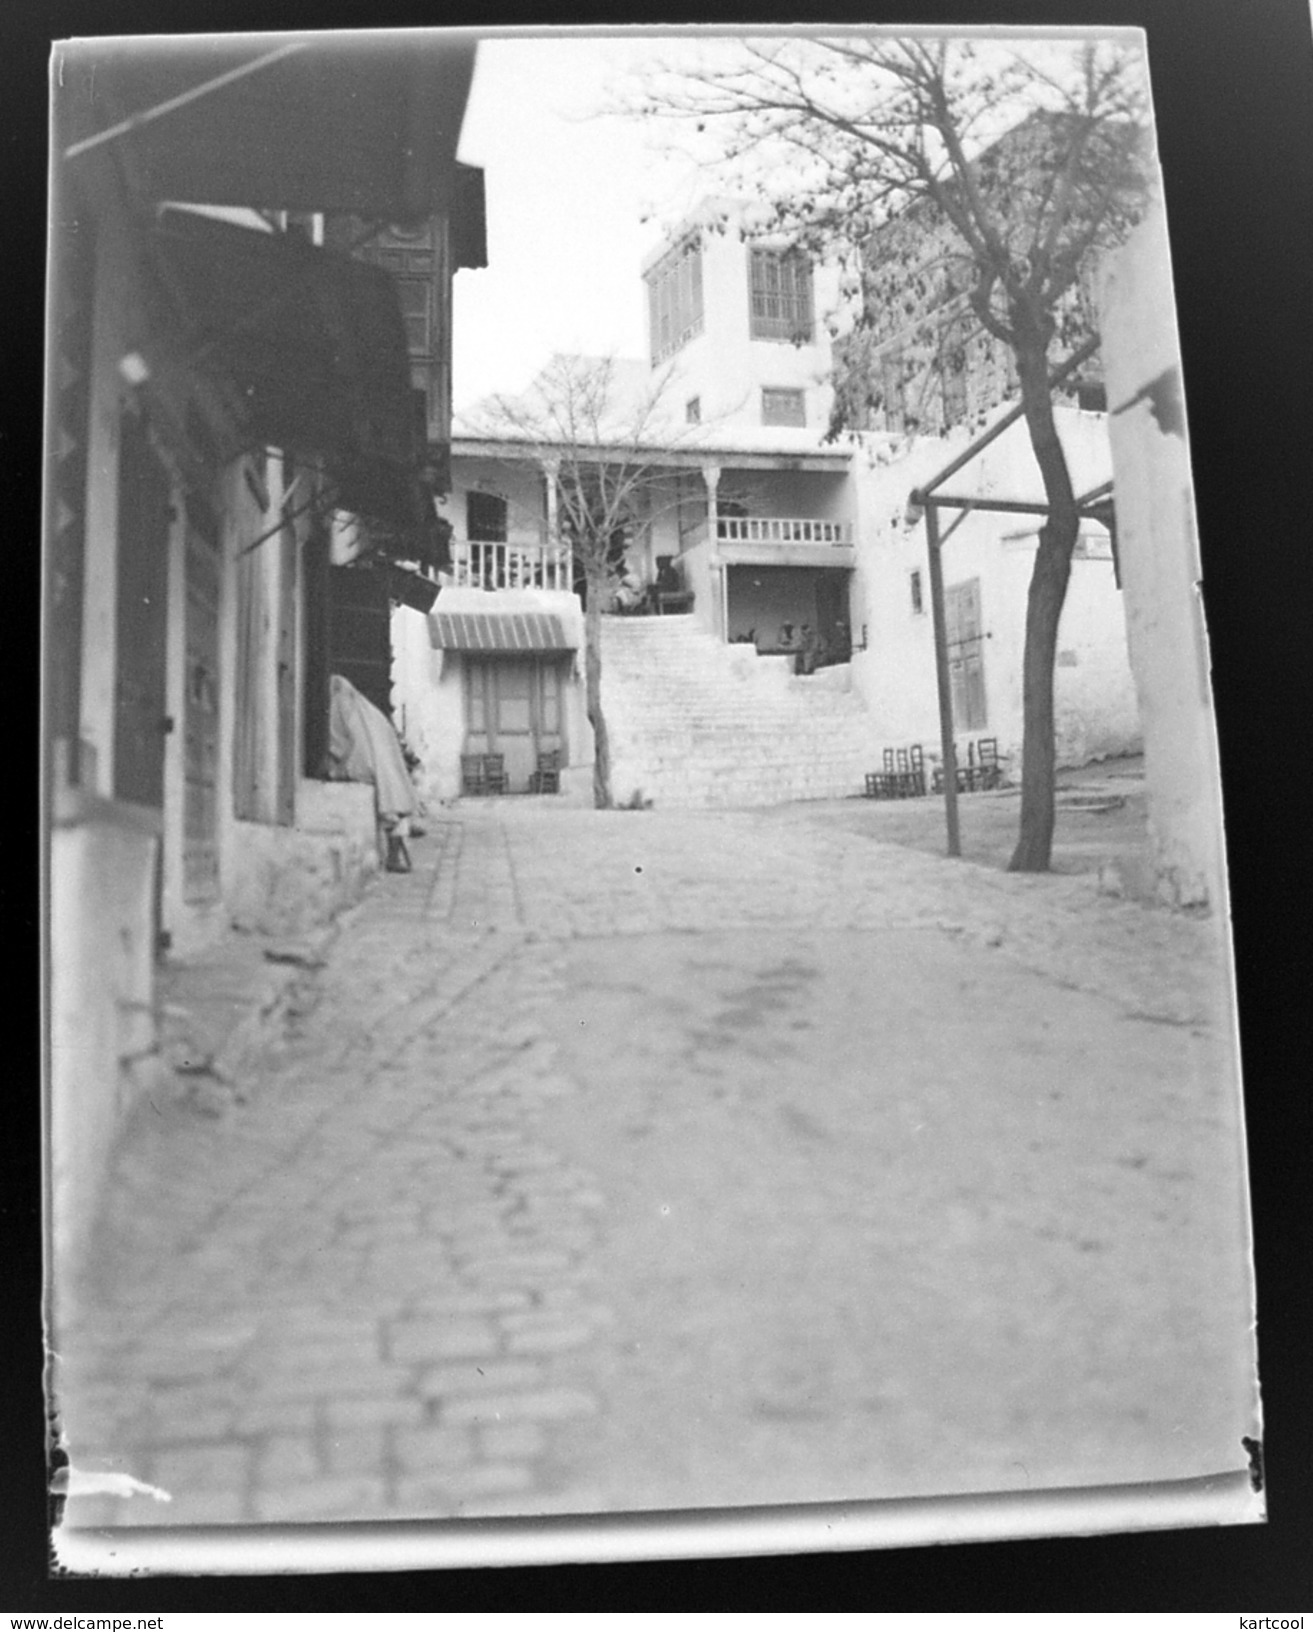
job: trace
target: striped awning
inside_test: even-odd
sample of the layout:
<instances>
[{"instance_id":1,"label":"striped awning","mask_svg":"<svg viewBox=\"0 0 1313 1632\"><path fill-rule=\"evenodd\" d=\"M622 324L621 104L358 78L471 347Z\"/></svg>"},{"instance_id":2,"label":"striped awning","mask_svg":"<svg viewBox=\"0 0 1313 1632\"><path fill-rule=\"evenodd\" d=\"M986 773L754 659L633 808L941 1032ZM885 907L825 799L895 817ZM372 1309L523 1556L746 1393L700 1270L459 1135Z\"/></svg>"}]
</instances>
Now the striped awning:
<instances>
[{"instance_id":1,"label":"striped awning","mask_svg":"<svg viewBox=\"0 0 1313 1632\"><path fill-rule=\"evenodd\" d=\"M430 645L436 649L466 652L562 652L575 650L578 641L567 636L562 620L557 615L538 613L500 613L496 614L439 612L429 614Z\"/></svg>"}]
</instances>

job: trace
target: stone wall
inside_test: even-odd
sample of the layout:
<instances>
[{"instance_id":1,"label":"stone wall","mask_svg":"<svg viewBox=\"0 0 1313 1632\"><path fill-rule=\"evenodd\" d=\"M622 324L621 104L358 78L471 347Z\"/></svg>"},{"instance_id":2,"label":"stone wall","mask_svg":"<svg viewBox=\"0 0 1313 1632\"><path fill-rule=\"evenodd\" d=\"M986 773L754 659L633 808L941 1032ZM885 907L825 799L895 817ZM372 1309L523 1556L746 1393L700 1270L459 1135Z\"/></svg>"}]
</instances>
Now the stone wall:
<instances>
[{"instance_id":1,"label":"stone wall","mask_svg":"<svg viewBox=\"0 0 1313 1632\"><path fill-rule=\"evenodd\" d=\"M297 936L327 922L359 896L369 877L380 869L372 784L301 781L298 790L298 820L294 828L242 822L235 824L235 864L227 901L233 928L274 936Z\"/></svg>"}]
</instances>

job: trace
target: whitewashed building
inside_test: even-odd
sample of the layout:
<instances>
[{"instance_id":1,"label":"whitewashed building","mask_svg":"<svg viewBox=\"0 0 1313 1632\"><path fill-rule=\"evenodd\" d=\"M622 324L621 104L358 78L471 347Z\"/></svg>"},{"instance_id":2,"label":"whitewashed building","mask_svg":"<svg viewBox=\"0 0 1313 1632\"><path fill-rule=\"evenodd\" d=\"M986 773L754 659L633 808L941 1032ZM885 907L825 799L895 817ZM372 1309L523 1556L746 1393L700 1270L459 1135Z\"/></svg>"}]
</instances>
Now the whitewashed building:
<instances>
[{"instance_id":1,"label":"whitewashed building","mask_svg":"<svg viewBox=\"0 0 1313 1632\"><path fill-rule=\"evenodd\" d=\"M666 474L649 488L626 545L630 576L686 595L662 597L663 616L604 619L603 703L614 739L614 797L694 804L746 804L858 794L886 748L921 742L932 760L939 734L924 533L908 523L908 495L968 442L965 430L914 436L886 427L831 441L830 324L839 304L838 273L748 234L753 224L746 207L715 200L694 213L642 267L650 354L612 364L616 427L626 424L626 407L660 386L660 411L645 423L646 460ZM510 792L530 791L540 752L561 754L563 792L589 798L592 743L582 703L582 618L570 556L557 523L550 441L531 448L476 413L455 423L451 493L452 561L432 613L394 612L398 717L430 798L460 794L462 755L502 753ZM1026 595L1040 517L973 513L944 545L958 729L963 738L994 736L1005 759L1020 753L1021 671ZM1138 748L1138 727L1110 534L1092 522L1080 542L1062 628L1057 673L1059 762L1074 763ZM1013 426L964 473L975 497L1043 498L1023 427ZM1105 415L1075 407L1058 412L1078 486L1109 476Z\"/></svg>"}]
</instances>

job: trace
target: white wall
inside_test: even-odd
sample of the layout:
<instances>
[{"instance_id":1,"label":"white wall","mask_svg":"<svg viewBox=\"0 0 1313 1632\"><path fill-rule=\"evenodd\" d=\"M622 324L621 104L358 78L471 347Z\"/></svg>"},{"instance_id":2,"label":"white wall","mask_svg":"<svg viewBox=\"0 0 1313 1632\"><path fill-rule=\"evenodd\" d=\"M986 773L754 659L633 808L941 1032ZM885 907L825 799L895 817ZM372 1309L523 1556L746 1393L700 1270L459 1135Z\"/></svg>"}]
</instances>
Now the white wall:
<instances>
[{"instance_id":1,"label":"white wall","mask_svg":"<svg viewBox=\"0 0 1313 1632\"><path fill-rule=\"evenodd\" d=\"M116 655L116 592L120 423L129 388L119 373L119 360L143 341L133 317L131 254L125 221L118 211L111 211L98 227L89 409L80 719L81 740L93 750L94 771L83 779L107 799L112 793Z\"/></svg>"},{"instance_id":2,"label":"white wall","mask_svg":"<svg viewBox=\"0 0 1313 1632\"><path fill-rule=\"evenodd\" d=\"M814 340L809 346L750 338L749 249L732 224L724 233L702 232L704 330L656 368L673 367L667 398L680 409L691 396L700 398L702 423L761 425L761 387L805 389L808 426L821 431L827 425L833 393L827 381L830 363L830 345L824 317L838 305L838 272L823 265L813 268ZM644 263L644 273L662 257L659 253ZM647 302L646 283L641 296Z\"/></svg>"},{"instance_id":3,"label":"white wall","mask_svg":"<svg viewBox=\"0 0 1313 1632\"><path fill-rule=\"evenodd\" d=\"M545 541L545 503L543 477L539 470L527 462L463 458L454 462L451 493L440 512L451 525L458 540L467 538L467 494L471 491L483 491L503 497L508 503L507 529L509 542L537 545Z\"/></svg>"},{"instance_id":4,"label":"white wall","mask_svg":"<svg viewBox=\"0 0 1313 1632\"><path fill-rule=\"evenodd\" d=\"M50 1049L49 1126L52 1185L50 1203L57 1291L84 1257L112 1142L131 1100L133 1080L124 1063L147 1054L155 1041L151 1005L153 978L153 876L158 837L125 808L84 803L72 797L62 813L57 806L51 840L49 907L50 986L48 1016Z\"/></svg>"},{"instance_id":5,"label":"white wall","mask_svg":"<svg viewBox=\"0 0 1313 1632\"><path fill-rule=\"evenodd\" d=\"M902 449L885 437L869 436L853 467L858 497L858 560L853 634L858 641L866 624L867 650L854 655L854 681L891 745L915 741L937 745L939 733L929 575L924 520L907 523L907 500L913 488L937 474L971 439L965 430L950 438L922 438ZM1055 682L1055 723L1059 764L1069 765L1140 750L1142 737L1126 642L1125 617L1103 528L1085 523L1089 555L1075 558L1060 627ZM1022 679L1027 594L1033 564L1038 517L975 512L944 539L942 563L945 587L979 577L988 723L980 735L995 736L1017 775L1023 732ZM1017 423L944 486L945 494L1039 500L1043 492L1023 423ZM1078 492L1088 491L1109 474L1105 416L1059 407L1059 428ZM913 612L910 582L913 571L921 573L922 613ZM941 511L941 531L946 535L958 512Z\"/></svg>"},{"instance_id":6,"label":"white wall","mask_svg":"<svg viewBox=\"0 0 1313 1632\"><path fill-rule=\"evenodd\" d=\"M461 794L460 759L465 733L465 698L464 665L461 654L432 648L428 616L402 606L392 613L394 716L409 746L422 763L413 776L422 799L429 804L450 800ZM585 711L582 679L583 617L578 597L571 593L531 589L484 591L479 589L443 587L433 611L503 614L521 612L549 613L561 620L578 653L563 695L567 770L592 765L592 738Z\"/></svg>"},{"instance_id":7,"label":"white wall","mask_svg":"<svg viewBox=\"0 0 1313 1632\"><path fill-rule=\"evenodd\" d=\"M1188 444L1184 432L1165 431L1157 424L1146 401L1111 415L1119 540L1131 656L1143 721L1150 834L1160 895L1175 903L1225 905L1226 883L1220 779L1210 683L1208 643L1197 585L1202 573L1194 520ZM1111 261L1103 287L1103 352L1111 406L1127 405L1151 382L1180 367L1165 216L1158 204Z\"/></svg>"}]
</instances>

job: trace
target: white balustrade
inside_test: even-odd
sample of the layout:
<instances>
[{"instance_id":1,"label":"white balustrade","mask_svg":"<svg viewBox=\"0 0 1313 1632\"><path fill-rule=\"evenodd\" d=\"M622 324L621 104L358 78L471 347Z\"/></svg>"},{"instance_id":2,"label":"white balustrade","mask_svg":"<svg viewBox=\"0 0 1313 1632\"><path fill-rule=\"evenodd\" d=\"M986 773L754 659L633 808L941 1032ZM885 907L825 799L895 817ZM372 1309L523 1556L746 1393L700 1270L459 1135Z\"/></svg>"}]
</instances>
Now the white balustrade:
<instances>
[{"instance_id":1,"label":"white balustrade","mask_svg":"<svg viewBox=\"0 0 1313 1632\"><path fill-rule=\"evenodd\" d=\"M805 518L755 517L736 517L720 516L716 522L717 542L849 546L852 542L852 523L844 521L833 521Z\"/></svg>"},{"instance_id":2,"label":"white balustrade","mask_svg":"<svg viewBox=\"0 0 1313 1632\"><path fill-rule=\"evenodd\" d=\"M528 588L569 591L573 588L569 547L559 545L531 545L498 541L453 540L451 546L453 586L490 590Z\"/></svg>"}]
</instances>

